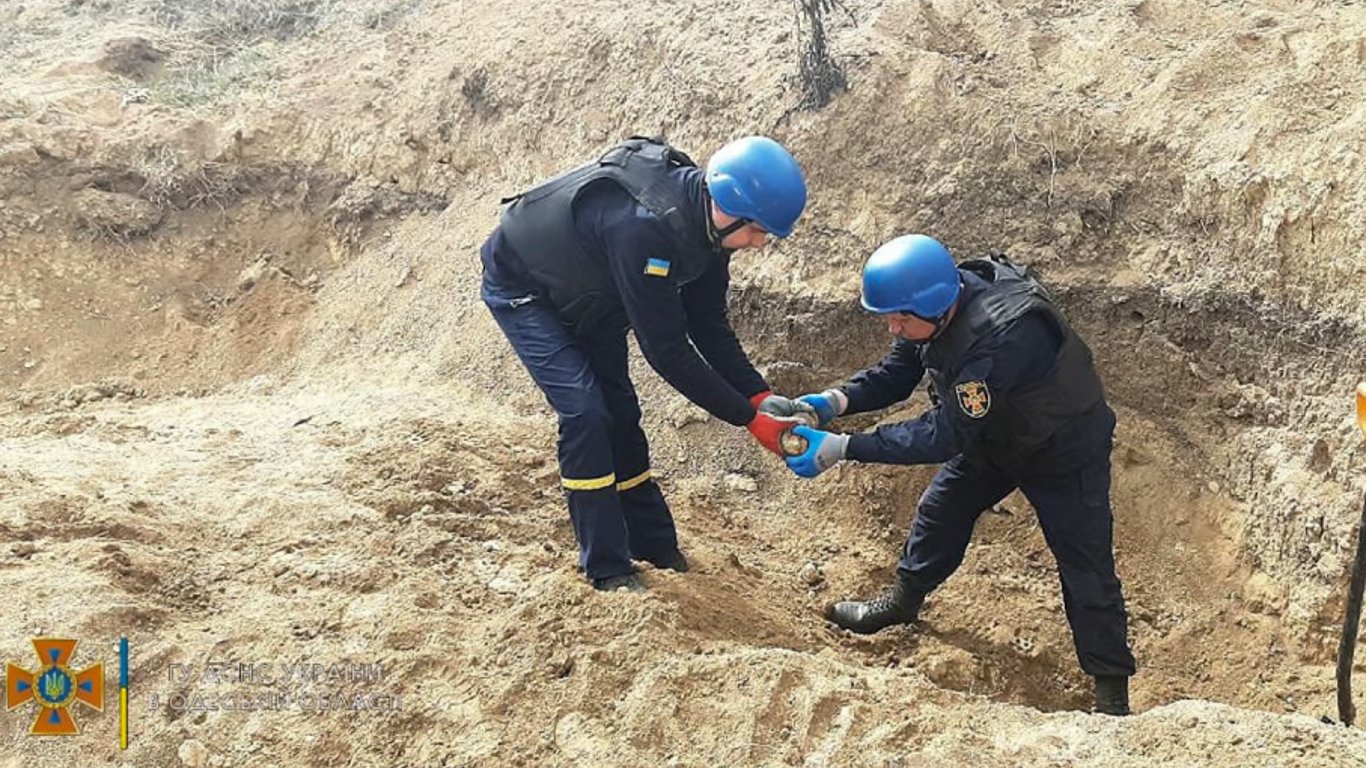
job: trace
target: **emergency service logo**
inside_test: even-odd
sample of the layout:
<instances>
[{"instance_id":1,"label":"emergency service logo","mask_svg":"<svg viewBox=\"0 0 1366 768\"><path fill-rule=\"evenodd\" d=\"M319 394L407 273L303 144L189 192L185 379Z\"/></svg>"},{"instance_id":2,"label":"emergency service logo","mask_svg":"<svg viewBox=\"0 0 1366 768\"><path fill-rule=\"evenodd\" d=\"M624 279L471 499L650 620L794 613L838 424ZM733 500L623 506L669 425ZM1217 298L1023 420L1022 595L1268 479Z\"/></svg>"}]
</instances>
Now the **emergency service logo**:
<instances>
[{"instance_id":1,"label":"emergency service logo","mask_svg":"<svg viewBox=\"0 0 1366 768\"><path fill-rule=\"evenodd\" d=\"M35 673L12 663L6 664L5 709L12 711L31 702L37 703L36 717L29 733L35 735L73 735L81 732L71 709L76 703L100 712L104 705L104 685L103 662L98 662L80 671L70 668L77 646L77 640L57 638L33 638L32 643L40 663Z\"/></svg>"},{"instance_id":2,"label":"emergency service logo","mask_svg":"<svg viewBox=\"0 0 1366 768\"><path fill-rule=\"evenodd\" d=\"M976 380L956 384L955 389L960 408L967 416L976 419L986 416L989 411L991 403L989 391L984 381Z\"/></svg>"}]
</instances>

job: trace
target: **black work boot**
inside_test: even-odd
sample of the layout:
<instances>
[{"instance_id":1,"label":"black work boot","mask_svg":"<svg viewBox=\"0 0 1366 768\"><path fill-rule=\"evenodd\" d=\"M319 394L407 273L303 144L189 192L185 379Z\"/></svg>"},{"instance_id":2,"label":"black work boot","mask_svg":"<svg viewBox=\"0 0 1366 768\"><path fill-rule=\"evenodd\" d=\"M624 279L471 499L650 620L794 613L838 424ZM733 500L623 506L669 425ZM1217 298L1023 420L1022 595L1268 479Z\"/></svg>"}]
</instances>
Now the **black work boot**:
<instances>
[{"instance_id":1,"label":"black work boot","mask_svg":"<svg viewBox=\"0 0 1366 768\"><path fill-rule=\"evenodd\" d=\"M912 586L905 577L899 576L883 595L866 602L846 601L833 604L827 611L827 618L842 628L861 634L871 634L893 625L915 622L925 598L924 592Z\"/></svg>"},{"instance_id":2,"label":"black work boot","mask_svg":"<svg viewBox=\"0 0 1366 768\"><path fill-rule=\"evenodd\" d=\"M638 572L623 575L593 580L593 589L606 592L624 591L633 592L643 592L647 589Z\"/></svg>"},{"instance_id":3,"label":"black work boot","mask_svg":"<svg viewBox=\"0 0 1366 768\"><path fill-rule=\"evenodd\" d=\"M1101 675L1095 677L1095 691L1096 705L1095 709L1096 713L1118 716L1126 716L1131 714L1128 693L1128 676L1117 676Z\"/></svg>"},{"instance_id":4,"label":"black work boot","mask_svg":"<svg viewBox=\"0 0 1366 768\"><path fill-rule=\"evenodd\" d=\"M679 550L675 550L670 554L650 562L658 568L670 570L680 573L684 573L688 572L690 566L685 556Z\"/></svg>"}]
</instances>

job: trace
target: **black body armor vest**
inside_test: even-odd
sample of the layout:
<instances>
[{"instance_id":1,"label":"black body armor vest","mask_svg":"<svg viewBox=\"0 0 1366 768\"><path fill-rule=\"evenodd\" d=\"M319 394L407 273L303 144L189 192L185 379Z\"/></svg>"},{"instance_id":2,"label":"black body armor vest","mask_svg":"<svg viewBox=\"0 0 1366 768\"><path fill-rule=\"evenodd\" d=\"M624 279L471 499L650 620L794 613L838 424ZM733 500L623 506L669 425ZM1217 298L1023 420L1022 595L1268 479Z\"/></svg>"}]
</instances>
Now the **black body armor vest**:
<instances>
[{"instance_id":1,"label":"black body armor vest","mask_svg":"<svg viewBox=\"0 0 1366 768\"><path fill-rule=\"evenodd\" d=\"M983 444L979 449L1001 466L1018 465L1044 445L1056 433L1074 419L1090 412L1105 399L1102 386L1093 366L1091 352L1052 303L1043 287L1023 270L1001 255L961 262L958 269L973 272L990 284L970 298L940 336L922 348L921 356L930 380L944 407L958 407L953 389L963 361L968 358L975 347L1033 311L1044 315L1062 341L1048 374L1011 392L1000 404L993 404L982 430Z\"/></svg>"},{"instance_id":2,"label":"black body armor vest","mask_svg":"<svg viewBox=\"0 0 1366 768\"><path fill-rule=\"evenodd\" d=\"M687 155L654 138L632 137L603 154L599 159L570 170L523 193L501 201L512 204L503 212L500 228L530 274L546 291L546 298L581 335L597 330L624 330L627 325L617 289L602 255L584 250L574 220L574 203L589 186L613 182L663 222L672 247L670 277L680 285L697 279L711 264L703 246L705 231L699 231L698 212L688 211L686 195L669 172L679 167L697 167Z\"/></svg>"}]
</instances>

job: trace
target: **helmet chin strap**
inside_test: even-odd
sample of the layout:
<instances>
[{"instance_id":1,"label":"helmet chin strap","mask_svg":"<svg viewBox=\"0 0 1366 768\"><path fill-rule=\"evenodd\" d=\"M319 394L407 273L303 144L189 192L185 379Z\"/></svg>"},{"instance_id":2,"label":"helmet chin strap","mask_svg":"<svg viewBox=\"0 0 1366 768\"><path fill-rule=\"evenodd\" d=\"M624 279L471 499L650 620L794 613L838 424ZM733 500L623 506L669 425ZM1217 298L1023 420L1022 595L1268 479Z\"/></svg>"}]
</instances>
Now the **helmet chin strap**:
<instances>
[{"instance_id":1,"label":"helmet chin strap","mask_svg":"<svg viewBox=\"0 0 1366 768\"><path fill-rule=\"evenodd\" d=\"M718 245L727 237L735 232L752 223L751 219L739 218L725 227L721 228L715 230L716 241Z\"/></svg>"},{"instance_id":2,"label":"helmet chin strap","mask_svg":"<svg viewBox=\"0 0 1366 768\"><path fill-rule=\"evenodd\" d=\"M939 338L949 325L951 320L954 316L959 299L955 299L953 305L936 319L918 318L924 321L932 323L934 328L931 334L922 343L929 343ZM962 288L962 279L960 275L959 281L960 287L960 299Z\"/></svg>"},{"instance_id":3,"label":"helmet chin strap","mask_svg":"<svg viewBox=\"0 0 1366 768\"><path fill-rule=\"evenodd\" d=\"M928 340L931 341L935 340L942 334L949 324L950 313L946 313L934 322L934 330Z\"/></svg>"},{"instance_id":4,"label":"helmet chin strap","mask_svg":"<svg viewBox=\"0 0 1366 768\"><path fill-rule=\"evenodd\" d=\"M955 299L954 304L938 318L933 321L934 326L934 330L929 338L930 342L936 339L945 331L951 320L955 315L955 311L959 300ZM960 276L959 282L960 284L960 298L962 289L962 280Z\"/></svg>"},{"instance_id":5,"label":"helmet chin strap","mask_svg":"<svg viewBox=\"0 0 1366 768\"><path fill-rule=\"evenodd\" d=\"M753 223L751 219L739 218L725 227L717 227L711 211L716 208L709 192L706 192L704 187L704 204L706 208L705 215L709 239L714 247L723 248L722 241L730 235L748 225Z\"/></svg>"}]
</instances>

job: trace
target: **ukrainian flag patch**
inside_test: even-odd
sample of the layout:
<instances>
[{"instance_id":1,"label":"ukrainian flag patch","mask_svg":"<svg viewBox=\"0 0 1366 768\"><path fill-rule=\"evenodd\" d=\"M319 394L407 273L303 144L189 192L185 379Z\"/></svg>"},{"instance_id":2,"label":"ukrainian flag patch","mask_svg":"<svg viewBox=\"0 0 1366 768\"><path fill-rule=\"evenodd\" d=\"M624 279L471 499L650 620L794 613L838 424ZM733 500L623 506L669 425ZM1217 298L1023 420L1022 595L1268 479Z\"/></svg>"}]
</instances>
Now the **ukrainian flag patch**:
<instances>
[{"instance_id":1,"label":"ukrainian flag patch","mask_svg":"<svg viewBox=\"0 0 1366 768\"><path fill-rule=\"evenodd\" d=\"M669 273L671 265L669 261L653 258L649 258L645 270L645 274L652 276L667 277Z\"/></svg>"}]
</instances>

